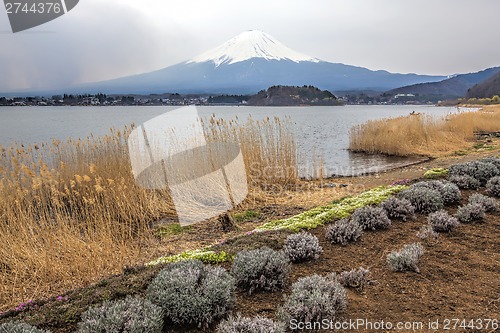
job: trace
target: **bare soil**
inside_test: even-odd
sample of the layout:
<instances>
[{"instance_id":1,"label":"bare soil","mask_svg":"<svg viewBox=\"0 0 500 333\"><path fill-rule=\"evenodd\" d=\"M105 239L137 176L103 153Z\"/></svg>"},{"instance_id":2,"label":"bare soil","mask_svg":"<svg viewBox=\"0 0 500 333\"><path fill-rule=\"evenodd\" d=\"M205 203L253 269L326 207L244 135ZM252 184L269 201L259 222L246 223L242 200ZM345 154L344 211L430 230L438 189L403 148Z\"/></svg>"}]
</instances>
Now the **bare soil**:
<instances>
[{"instance_id":1,"label":"bare soil","mask_svg":"<svg viewBox=\"0 0 500 333\"><path fill-rule=\"evenodd\" d=\"M344 246L331 244L324 238L325 226L312 231L319 239L324 251L323 255L318 260L294 265L291 276L292 282L302 277L314 274L326 275L331 272L340 272L361 267L369 268L373 282L363 292L348 289L348 309L341 319L346 320L368 319L374 321L390 321L394 323L403 321L420 322L427 324L429 320L458 318L462 319L499 318L500 310L500 245L499 241L500 223L500 216L489 214L483 223L462 225L453 232L441 234L435 243L425 243L426 252L420 263L420 273L400 273L389 270L385 260L388 253L410 243L421 241L416 235L421 226L426 224L426 217L419 215L416 220L405 222L393 222L391 229L383 231L366 232L360 241ZM277 304L284 302L280 293L270 293L252 297L240 292L236 311L253 316L258 314L273 316ZM449 208L450 213L454 213L457 208Z\"/></svg>"}]
</instances>

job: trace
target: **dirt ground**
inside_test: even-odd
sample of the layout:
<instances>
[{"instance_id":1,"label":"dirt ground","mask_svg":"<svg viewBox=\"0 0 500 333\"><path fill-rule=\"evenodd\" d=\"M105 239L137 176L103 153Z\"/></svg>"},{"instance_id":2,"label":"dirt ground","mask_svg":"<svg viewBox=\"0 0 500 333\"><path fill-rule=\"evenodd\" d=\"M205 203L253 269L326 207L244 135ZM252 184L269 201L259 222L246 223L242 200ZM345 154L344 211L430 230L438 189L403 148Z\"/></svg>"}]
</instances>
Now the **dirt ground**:
<instances>
[{"instance_id":1,"label":"dirt ground","mask_svg":"<svg viewBox=\"0 0 500 333\"><path fill-rule=\"evenodd\" d=\"M231 238L249 231L269 220L286 218L307 210L350 195L355 195L375 187L389 184L406 179L412 180L421 178L427 170L440 167L446 168L451 165L479 159L488 156L497 156L500 152L500 148L493 151L474 151L465 156L451 156L430 160L426 162L368 175L353 177L330 178L316 181L303 181L286 190L280 190L273 194L259 192L250 194L248 199L232 213L233 215L250 210L258 212L260 216L237 223L240 230L235 230L228 232L223 231L215 219L193 225L181 233L170 235L154 241L150 246L150 250L145 253L145 262L153 260L159 256L178 254L183 251L201 248L212 245L223 239ZM496 146L500 147L500 139L495 140ZM170 224L172 220L166 220L162 223Z\"/></svg>"},{"instance_id":2,"label":"dirt ground","mask_svg":"<svg viewBox=\"0 0 500 333\"><path fill-rule=\"evenodd\" d=\"M407 322L422 322L428 325L429 320L458 318L462 319L499 318L500 310L500 216L489 214L484 223L467 225L463 224L456 230L448 234L441 234L436 242L424 243L426 251L419 265L421 273L400 273L389 271L385 260L388 253L403 246L420 240L416 235L420 227L426 223L426 216L420 216L415 220L407 222L393 222L391 229L383 231L366 232L360 242L350 244L345 246L331 244L324 238L325 226L312 231L319 239L324 251L319 260L294 265L291 276L292 282L302 277L314 274L326 275L331 272L340 272L361 267L370 268L373 283L365 288L364 292L348 290L348 308L341 320L350 320L365 319L373 321ZM239 293L237 311L253 316L259 314L273 316L276 305L283 302L282 295L278 293L261 294L255 298ZM449 213L454 213L457 207L451 207ZM423 330L420 332L431 332L431 330Z\"/></svg>"},{"instance_id":3,"label":"dirt ground","mask_svg":"<svg viewBox=\"0 0 500 333\"><path fill-rule=\"evenodd\" d=\"M487 214L484 223L464 224L451 233L441 234L436 242L424 243L426 251L420 263L420 273L399 273L389 270L385 260L388 253L410 243L421 241L416 235L420 227L426 223L426 216L418 215L416 219L406 222L394 222L391 228L384 231L366 232L360 241L346 246L330 244L324 237L325 226L310 231L319 238L324 252L318 260L293 265L288 286L283 292L247 294L241 291L237 291L235 311L247 316L263 315L273 317L278 306L283 303L284 294L289 292L291 284L301 277L316 274L322 275L363 267L370 269L372 282L362 291L348 289L348 307L338 320L350 320L365 319L372 322L422 322L423 328L414 332L444 332L445 319L475 320L500 319L500 213ZM239 230L227 233L222 231L213 221L196 225L188 230L158 240L159 252L171 254L212 244L223 238L229 238L253 229L267 220L291 216L314 206L380 185L385 185L403 179L419 179L428 168L446 167L452 164L498 154L486 151L463 156L443 158L400 169L362 177L330 179L312 184L310 194L288 193L271 201L267 200L248 203L240 210L257 209L260 215L238 224ZM67 293L62 299L36 300L27 310L20 312L12 311L0 316L0 323L16 319L23 319L41 328L48 329L55 333L74 332L81 313L91 305L107 300L121 298L128 294L143 294L152 279L162 267L147 268L143 266L124 268L123 274L109 277L94 285ZM284 231L270 233L254 234L227 245L225 249L233 253L245 248L256 248L264 245L279 249L289 232ZM174 327L167 332L202 332L192 327ZM494 332L490 329L469 329L457 328L454 332ZM435 330L428 327L430 321L439 320L439 329ZM412 330L373 330L369 332L412 332ZM467 198L472 192L464 190L462 203L466 202ZM323 187L325 183L338 185L335 187ZM456 212L456 206L448 209L452 213Z\"/></svg>"}]
</instances>

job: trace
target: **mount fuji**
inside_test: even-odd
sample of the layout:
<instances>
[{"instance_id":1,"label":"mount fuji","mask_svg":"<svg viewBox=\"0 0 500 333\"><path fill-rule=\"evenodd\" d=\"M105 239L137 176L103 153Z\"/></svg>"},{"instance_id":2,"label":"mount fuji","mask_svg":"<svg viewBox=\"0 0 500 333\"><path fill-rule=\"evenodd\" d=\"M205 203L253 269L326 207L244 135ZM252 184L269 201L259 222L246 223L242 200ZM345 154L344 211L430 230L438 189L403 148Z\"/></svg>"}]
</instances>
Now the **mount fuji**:
<instances>
[{"instance_id":1,"label":"mount fuji","mask_svg":"<svg viewBox=\"0 0 500 333\"><path fill-rule=\"evenodd\" d=\"M412 84L441 81L447 77L410 74L396 74L381 70L373 71L366 68L324 61L295 51L264 32L252 30L244 32L213 49L184 62L152 72L99 82L82 84L75 88L81 91L111 93L138 93L143 94L168 92L189 93L254 93L273 85L312 85L332 91L359 90L369 90L384 91Z\"/></svg>"}]
</instances>

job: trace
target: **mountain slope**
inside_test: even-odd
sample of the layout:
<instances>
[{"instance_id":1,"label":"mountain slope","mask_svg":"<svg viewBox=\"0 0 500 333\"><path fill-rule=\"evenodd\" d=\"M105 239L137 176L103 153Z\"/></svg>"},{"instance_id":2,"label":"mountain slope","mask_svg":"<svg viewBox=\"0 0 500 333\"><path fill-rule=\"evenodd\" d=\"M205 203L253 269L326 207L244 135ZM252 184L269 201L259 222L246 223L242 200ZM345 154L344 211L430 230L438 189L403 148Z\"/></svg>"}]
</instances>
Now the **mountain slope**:
<instances>
[{"instance_id":1,"label":"mountain slope","mask_svg":"<svg viewBox=\"0 0 500 333\"><path fill-rule=\"evenodd\" d=\"M306 61L315 62L319 62L319 60L297 52L289 48L266 33L260 31L251 30L242 33L219 46L190 60L186 63L195 63L212 62L217 66L224 64L231 64L255 58L260 58L268 60L290 60L294 62Z\"/></svg>"},{"instance_id":2,"label":"mountain slope","mask_svg":"<svg viewBox=\"0 0 500 333\"><path fill-rule=\"evenodd\" d=\"M443 77L424 76L413 74L394 74L384 71L371 71L365 68L326 62L299 62L276 60L267 60L259 58L252 59L228 65L215 66L211 62L197 63L184 63L176 65L154 72L81 86L82 91L114 93L150 93L167 91L185 93L254 93L274 85L289 85L293 86L312 85L324 90L336 91L343 90L373 90L382 91L410 83L436 81Z\"/></svg>"},{"instance_id":3,"label":"mountain slope","mask_svg":"<svg viewBox=\"0 0 500 333\"><path fill-rule=\"evenodd\" d=\"M386 71L372 71L365 68L323 61L292 50L267 34L259 31L246 31L216 48L185 62L149 73L125 77L107 81L81 85L74 88L80 91L114 93L159 93L163 92L198 93L254 93L274 85L287 85L294 86L313 85L323 90L337 91L342 90L372 90L383 91L410 84L439 81L445 77L410 74L393 74Z\"/></svg>"},{"instance_id":4,"label":"mountain slope","mask_svg":"<svg viewBox=\"0 0 500 333\"><path fill-rule=\"evenodd\" d=\"M475 73L463 74L438 82L425 83L406 86L391 90L386 93L395 95L398 94L408 94L434 96L441 96L447 98L455 98L462 97L467 93L468 89L481 82L489 78L493 75L500 71L500 67L494 67Z\"/></svg>"},{"instance_id":5,"label":"mountain slope","mask_svg":"<svg viewBox=\"0 0 500 333\"><path fill-rule=\"evenodd\" d=\"M500 95L500 71L486 80L474 86L468 90L466 97L469 98L490 98L496 95Z\"/></svg>"}]
</instances>

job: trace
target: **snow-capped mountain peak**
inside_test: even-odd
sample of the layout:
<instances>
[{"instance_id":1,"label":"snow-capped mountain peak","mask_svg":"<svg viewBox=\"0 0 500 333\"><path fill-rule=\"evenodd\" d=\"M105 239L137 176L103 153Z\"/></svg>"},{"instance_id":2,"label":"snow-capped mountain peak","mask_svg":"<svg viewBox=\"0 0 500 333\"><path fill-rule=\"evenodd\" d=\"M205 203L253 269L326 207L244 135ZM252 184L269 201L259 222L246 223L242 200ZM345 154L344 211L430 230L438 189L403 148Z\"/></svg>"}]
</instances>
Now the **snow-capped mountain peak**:
<instances>
[{"instance_id":1,"label":"snow-capped mountain peak","mask_svg":"<svg viewBox=\"0 0 500 333\"><path fill-rule=\"evenodd\" d=\"M293 50L288 47L271 36L261 31L253 30L244 32L229 40L221 45L190 60L186 63L194 63L213 62L217 67L222 64L231 64L247 60L253 58L262 58L268 60L289 60L297 63L302 61L319 62L320 60L300 53Z\"/></svg>"},{"instance_id":2,"label":"snow-capped mountain peak","mask_svg":"<svg viewBox=\"0 0 500 333\"><path fill-rule=\"evenodd\" d=\"M332 91L351 90L366 90L385 91L419 83L443 81L446 77L409 74L394 74L383 71L372 71L366 68L324 61L296 52L262 31L246 31L214 49L187 61L147 73L129 76L101 82L93 83L81 88L85 92L102 92L110 94L138 93L145 94L171 92L185 93L228 94L253 94L274 85L291 85L296 86L311 85Z\"/></svg>"}]
</instances>

